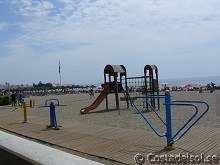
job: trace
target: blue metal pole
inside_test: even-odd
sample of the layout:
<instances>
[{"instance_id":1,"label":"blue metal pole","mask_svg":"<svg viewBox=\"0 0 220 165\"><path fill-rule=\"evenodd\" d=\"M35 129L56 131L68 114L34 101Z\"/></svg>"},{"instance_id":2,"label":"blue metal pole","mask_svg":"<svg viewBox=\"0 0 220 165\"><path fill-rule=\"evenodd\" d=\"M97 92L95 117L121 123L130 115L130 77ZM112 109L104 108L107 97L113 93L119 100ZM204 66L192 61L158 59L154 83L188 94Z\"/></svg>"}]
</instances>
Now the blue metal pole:
<instances>
[{"instance_id":1,"label":"blue metal pole","mask_svg":"<svg viewBox=\"0 0 220 165\"><path fill-rule=\"evenodd\" d=\"M167 147L166 145L165 150L172 150L176 149L172 146L174 142L173 143L172 126L172 118L171 114L172 116L171 111L171 99L170 92L171 91L167 90L165 92L165 100L166 116L166 131L167 143Z\"/></svg>"},{"instance_id":2,"label":"blue metal pole","mask_svg":"<svg viewBox=\"0 0 220 165\"><path fill-rule=\"evenodd\" d=\"M53 102L51 102L50 105L50 112L51 126L54 127L55 125L55 118L54 114L55 110L55 106Z\"/></svg>"},{"instance_id":3,"label":"blue metal pole","mask_svg":"<svg viewBox=\"0 0 220 165\"><path fill-rule=\"evenodd\" d=\"M57 125L56 115L55 106L54 107L53 116L53 120L54 124L53 122L54 125L52 125L56 128L58 128Z\"/></svg>"}]
</instances>

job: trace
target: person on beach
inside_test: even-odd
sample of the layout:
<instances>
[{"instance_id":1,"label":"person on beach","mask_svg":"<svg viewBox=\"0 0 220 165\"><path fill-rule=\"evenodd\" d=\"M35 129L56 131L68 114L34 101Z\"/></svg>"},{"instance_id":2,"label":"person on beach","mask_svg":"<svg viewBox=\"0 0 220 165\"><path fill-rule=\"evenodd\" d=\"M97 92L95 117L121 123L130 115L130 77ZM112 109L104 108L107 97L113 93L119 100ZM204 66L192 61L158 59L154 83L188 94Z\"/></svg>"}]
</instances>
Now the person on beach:
<instances>
[{"instance_id":1,"label":"person on beach","mask_svg":"<svg viewBox=\"0 0 220 165\"><path fill-rule=\"evenodd\" d=\"M210 90L211 89L211 85L209 84L207 84L206 87L207 90Z\"/></svg>"},{"instance_id":2,"label":"person on beach","mask_svg":"<svg viewBox=\"0 0 220 165\"><path fill-rule=\"evenodd\" d=\"M16 106L16 93L14 91L11 95L11 100L12 106Z\"/></svg>"},{"instance_id":3,"label":"person on beach","mask_svg":"<svg viewBox=\"0 0 220 165\"><path fill-rule=\"evenodd\" d=\"M211 87L212 92L216 91L215 90L215 85L212 81L211 84L212 89Z\"/></svg>"},{"instance_id":4,"label":"person on beach","mask_svg":"<svg viewBox=\"0 0 220 165\"><path fill-rule=\"evenodd\" d=\"M203 87L201 85L199 88L199 93L202 93L203 91Z\"/></svg>"},{"instance_id":5,"label":"person on beach","mask_svg":"<svg viewBox=\"0 0 220 165\"><path fill-rule=\"evenodd\" d=\"M19 92L17 96L18 104L19 105L21 105L24 101L24 97L22 93L23 92Z\"/></svg>"},{"instance_id":6,"label":"person on beach","mask_svg":"<svg viewBox=\"0 0 220 165\"><path fill-rule=\"evenodd\" d=\"M94 99L94 91L92 87L89 92L90 98L91 100L92 96Z\"/></svg>"},{"instance_id":7,"label":"person on beach","mask_svg":"<svg viewBox=\"0 0 220 165\"><path fill-rule=\"evenodd\" d=\"M215 89L215 85L212 81L211 84L211 85L213 89Z\"/></svg>"}]
</instances>

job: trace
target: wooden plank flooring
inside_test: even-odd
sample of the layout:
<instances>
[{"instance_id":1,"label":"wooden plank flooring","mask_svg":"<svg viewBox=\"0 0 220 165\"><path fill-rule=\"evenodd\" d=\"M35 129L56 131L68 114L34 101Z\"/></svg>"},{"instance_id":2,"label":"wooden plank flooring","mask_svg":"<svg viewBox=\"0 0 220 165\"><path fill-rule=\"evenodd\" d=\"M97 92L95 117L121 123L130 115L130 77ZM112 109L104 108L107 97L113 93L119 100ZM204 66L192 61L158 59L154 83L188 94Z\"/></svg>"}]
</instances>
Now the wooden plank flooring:
<instances>
[{"instance_id":1,"label":"wooden plank flooring","mask_svg":"<svg viewBox=\"0 0 220 165\"><path fill-rule=\"evenodd\" d=\"M65 148L70 150L74 150L91 155L93 155L104 158L127 164L136 164L134 161L134 154L140 153L144 156L150 153L161 154L167 153L169 152L163 150L163 149L166 144L166 138L159 138L155 135L153 133L141 130L135 130L104 126L94 125L90 125L83 123L74 122L74 123L63 122L59 123L62 125L61 130L46 129L45 125L49 123L49 119L43 118L44 117L28 116L29 123L22 124L22 117L14 116L8 116L0 113L0 127L1 129L10 131L21 135L27 137L40 140L44 142ZM220 158L220 129L213 128L209 127L195 126L179 141L175 143L176 150L170 151L169 154L179 154L177 153L186 154L184 153L198 154L202 153L206 155L211 154L217 154ZM149 165L149 162L145 163Z\"/></svg>"}]
</instances>

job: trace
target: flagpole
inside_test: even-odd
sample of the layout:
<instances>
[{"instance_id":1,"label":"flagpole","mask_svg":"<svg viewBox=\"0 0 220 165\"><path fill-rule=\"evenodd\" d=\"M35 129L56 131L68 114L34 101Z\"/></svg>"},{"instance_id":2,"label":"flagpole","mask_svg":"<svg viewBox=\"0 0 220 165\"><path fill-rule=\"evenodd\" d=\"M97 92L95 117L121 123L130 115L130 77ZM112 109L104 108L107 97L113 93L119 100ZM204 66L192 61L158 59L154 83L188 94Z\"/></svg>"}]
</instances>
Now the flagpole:
<instances>
[{"instance_id":1,"label":"flagpole","mask_svg":"<svg viewBox=\"0 0 220 165\"><path fill-rule=\"evenodd\" d=\"M60 65L60 60L58 60L59 62L59 75L60 85L61 87L61 78Z\"/></svg>"}]
</instances>

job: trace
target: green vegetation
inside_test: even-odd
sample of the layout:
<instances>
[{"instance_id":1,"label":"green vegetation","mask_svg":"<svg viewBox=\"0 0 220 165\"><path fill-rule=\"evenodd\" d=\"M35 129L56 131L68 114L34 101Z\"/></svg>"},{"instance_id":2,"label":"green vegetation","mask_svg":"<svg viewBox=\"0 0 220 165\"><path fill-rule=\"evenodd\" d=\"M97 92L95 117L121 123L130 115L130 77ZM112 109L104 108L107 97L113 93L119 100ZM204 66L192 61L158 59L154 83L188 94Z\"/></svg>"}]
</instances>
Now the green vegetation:
<instances>
[{"instance_id":1,"label":"green vegetation","mask_svg":"<svg viewBox=\"0 0 220 165\"><path fill-rule=\"evenodd\" d=\"M10 97L8 96L0 96L0 106L7 105L11 104L10 103Z\"/></svg>"},{"instance_id":2,"label":"green vegetation","mask_svg":"<svg viewBox=\"0 0 220 165\"><path fill-rule=\"evenodd\" d=\"M33 88L28 89L31 90L47 90L56 89L60 89L73 88L71 89L75 88L79 88L83 89L94 88L97 86L93 85L83 85L85 86L81 85L67 85L63 86L65 85L59 86L53 86L53 84L51 83L42 83L40 80L38 84L33 83ZM25 90L28 90L24 88L22 88Z\"/></svg>"}]
</instances>

